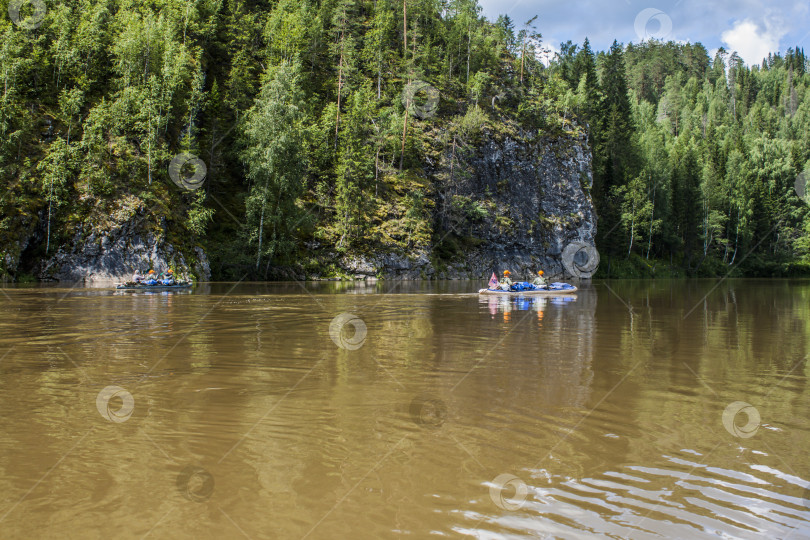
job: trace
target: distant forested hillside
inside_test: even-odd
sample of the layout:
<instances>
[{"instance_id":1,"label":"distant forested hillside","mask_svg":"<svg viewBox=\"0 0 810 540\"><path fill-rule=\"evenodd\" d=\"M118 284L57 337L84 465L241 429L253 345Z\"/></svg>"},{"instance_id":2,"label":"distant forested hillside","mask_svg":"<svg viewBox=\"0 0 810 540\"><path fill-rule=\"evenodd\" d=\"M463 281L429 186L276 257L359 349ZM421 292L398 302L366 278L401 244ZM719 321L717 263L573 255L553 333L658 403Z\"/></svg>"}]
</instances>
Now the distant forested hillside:
<instances>
[{"instance_id":1,"label":"distant forested hillside","mask_svg":"<svg viewBox=\"0 0 810 540\"><path fill-rule=\"evenodd\" d=\"M793 192L794 180L810 159L807 59L800 50L767 59L762 66L745 67L733 53L710 58L703 46L653 42L596 53L568 42L555 60L543 46L541 21L485 20L475 0L69 0L45 3L42 15L28 2L16 21L1 0L0 89L0 273L19 279L57 249L94 233L134 222L184 250L201 245L211 259L214 278L265 277L271 267L306 260L312 245L329 245L341 254L383 249L403 253L452 241L435 220L437 203L469 213L486 211L452 198L440 200L423 170L441 161L451 170L445 184L470 173L466 162L482 132L509 133L532 131L551 137L570 137L587 130L594 157L593 195L598 211L602 275L651 273L660 264L691 274L723 274L732 264L749 273L796 271L810 256L809 210ZM169 163L181 153L199 155L208 173L201 189L187 189L170 181Z\"/></svg>"},{"instance_id":2,"label":"distant forested hillside","mask_svg":"<svg viewBox=\"0 0 810 540\"><path fill-rule=\"evenodd\" d=\"M586 42L581 47L567 42L549 71L561 77L570 88L577 88L577 114L589 122L594 155L594 196L600 220L598 246L603 256L602 275L653 275L655 266L672 265L687 274L723 275L731 267L752 275L776 275L807 271L810 237L808 207L795 190L796 181L807 182L801 171L810 171L810 80L808 60L801 48L763 59L762 65L746 67L737 54L721 50L711 59L702 45L650 42L624 47L614 43L610 50L594 55Z\"/></svg>"}]
</instances>

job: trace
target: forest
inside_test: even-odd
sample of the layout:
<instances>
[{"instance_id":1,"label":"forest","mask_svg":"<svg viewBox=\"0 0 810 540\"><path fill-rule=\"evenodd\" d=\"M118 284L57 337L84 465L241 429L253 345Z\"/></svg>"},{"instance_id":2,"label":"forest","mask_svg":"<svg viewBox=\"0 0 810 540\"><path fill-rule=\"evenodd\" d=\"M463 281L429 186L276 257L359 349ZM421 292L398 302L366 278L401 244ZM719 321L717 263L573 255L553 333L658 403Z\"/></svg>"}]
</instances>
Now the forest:
<instances>
[{"instance_id":1,"label":"forest","mask_svg":"<svg viewBox=\"0 0 810 540\"><path fill-rule=\"evenodd\" d=\"M586 133L593 156L593 199L599 218L597 244L603 262L596 277L810 275L810 206L800 196L810 168L810 75L804 50L795 47L748 67L734 51L719 50L713 58L702 44L649 41L593 51L588 43L563 43L553 55L544 41L542 14L527 21L483 18L477 0L67 0L57 3L27 2L16 16L13 1L2 0L0 63L0 273L24 281L39 260L47 259L59 248L97 231L132 223L159 234L181 249L203 246L215 279L264 278L285 264L325 265L309 255L315 246L331 246L337 253L400 252L429 247L440 256L442 244L450 241L435 210L438 205L470 215L488 210L436 195L440 188L424 174L425 163L444 162L451 172L445 183L470 173L466 161L483 132L506 133L529 129L554 138ZM205 167L205 184L191 188L172 182L170 164L177 155L196 155Z\"/></svg>"},{"instance_id":2,"label":"forest","mask_svg":"<svg viewBox=\"0 0 810 540\"><path fill-rule=\"evenodd\" d=\"M616 260L616 269L602 268L604 276L654 275L656 263L679 275L742 275L765 276L806 274L810 236L806 172L810 172L808 61L802 49L788 49L784 55L769 55L760 65L746 66L737 54L720 49L712 59L702 45L649 42L623 47L615 42L609 51L593 54L586 40L582 47L566 42L551 69L572 88L577 87L577 112L590 123L594 162L594 199L600 219L598 248Z\"/></svg>"}]
</instances>

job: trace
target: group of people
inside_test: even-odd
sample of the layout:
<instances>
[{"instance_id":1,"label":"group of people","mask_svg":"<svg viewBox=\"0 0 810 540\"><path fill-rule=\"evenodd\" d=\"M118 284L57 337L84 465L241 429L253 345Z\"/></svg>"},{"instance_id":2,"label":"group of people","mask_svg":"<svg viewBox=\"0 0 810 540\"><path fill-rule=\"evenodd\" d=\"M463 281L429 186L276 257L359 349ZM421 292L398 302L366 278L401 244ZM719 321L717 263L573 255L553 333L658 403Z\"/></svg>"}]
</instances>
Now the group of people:
<instances>
[{"instance_id":1,"label":"group of people","mask_svg":"<svg viewBox=\"0 0 810 540\"><path fill-rule=\"evenodd\" d=\"M489 283L489 289L494 290L502 290L507 291L511 290L516 283L512 281L510 270L504 270L503 274L503 278L499 281L494 273ZM535 288L542 289L548 289L548 284L545 279L543 270L539 270L536 277L531 281L531 285Z\"/></svg>"},{"instance_id":2,"label":"group of people","mask_svg":"<svg viewBox=\"0 0 810 540\"><path fill-rule=\"evenodd\" d=\"M137 269L133 275L132 282L137 284L152 285L162 284L163 285L174 285L176 283L173 271L170 269L165 272L158 274L153 270L150 269L145 275L141 274Z\"/></svg>"}]
</instances>

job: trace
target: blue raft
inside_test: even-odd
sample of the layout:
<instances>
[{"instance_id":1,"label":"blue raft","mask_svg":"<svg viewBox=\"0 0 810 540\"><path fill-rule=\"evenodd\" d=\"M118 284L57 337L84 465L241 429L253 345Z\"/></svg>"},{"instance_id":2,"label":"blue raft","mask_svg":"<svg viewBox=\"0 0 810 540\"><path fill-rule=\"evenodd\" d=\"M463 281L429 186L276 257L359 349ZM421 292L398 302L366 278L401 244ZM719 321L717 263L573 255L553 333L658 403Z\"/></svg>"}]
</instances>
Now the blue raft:
<instances>
[{"instance_id":1,"label":"blue raft","mask_svg":"<svg viewBox=\"0 0 810 540\"><path fill-rule=\"evenodd\" d=\"M174 290L191 288L193 284L190 282L179 282L172 285L165 285L160 282L156 282L155 284L151 284L128 282L116 286L116 289L121 290L144 291L153 291Z\"/></svg>"},{"instance_id":2,"label":"blue raft","mask_svg":"<svg viewBox=\"0 0 810 540\"><path fill-rule=\"evenodd\" d=\"M526 282L520 282L513 285L510 291L487 289L481 289L477 292L482 295L499 295L497 296L512 295L543 296L550 296L563 295L575 293L578 289L574 286L566 283L559 282L551 283L548 289L536 287Z\"/></svg>"}]
</instances>

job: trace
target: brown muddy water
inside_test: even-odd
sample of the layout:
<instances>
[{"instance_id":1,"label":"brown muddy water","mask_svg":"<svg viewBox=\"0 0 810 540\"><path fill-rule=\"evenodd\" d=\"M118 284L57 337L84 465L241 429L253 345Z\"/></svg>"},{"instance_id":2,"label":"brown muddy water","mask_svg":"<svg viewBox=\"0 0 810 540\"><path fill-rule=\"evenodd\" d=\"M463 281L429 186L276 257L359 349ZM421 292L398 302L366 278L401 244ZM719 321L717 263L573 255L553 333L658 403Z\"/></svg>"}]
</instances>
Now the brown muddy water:
<instances>
[{"instance_id":1,"label":"brown muddy water","mask_svg":"<svg viewBox=\"0 0 810 540\"><path fill-rule=\"evenodd\" d=\"M810 396L807 355L810 338L810 281L615 281L586 284L576 296L551 299L478 298L478 283L204 284L187 293L131 293L97 288L7 287L0 290L0 538L392 538L396 537L549 538L810 538Z\"/></svg>"}]
</instances>

